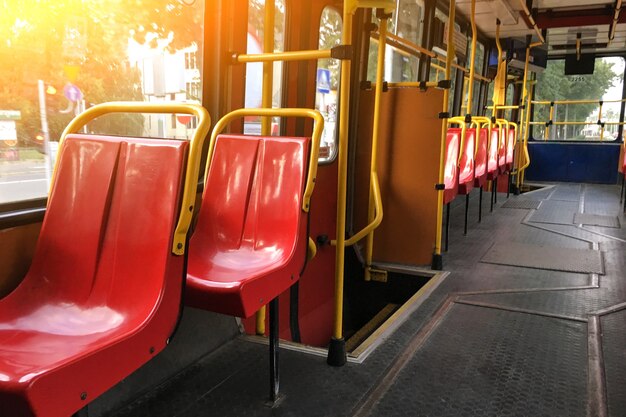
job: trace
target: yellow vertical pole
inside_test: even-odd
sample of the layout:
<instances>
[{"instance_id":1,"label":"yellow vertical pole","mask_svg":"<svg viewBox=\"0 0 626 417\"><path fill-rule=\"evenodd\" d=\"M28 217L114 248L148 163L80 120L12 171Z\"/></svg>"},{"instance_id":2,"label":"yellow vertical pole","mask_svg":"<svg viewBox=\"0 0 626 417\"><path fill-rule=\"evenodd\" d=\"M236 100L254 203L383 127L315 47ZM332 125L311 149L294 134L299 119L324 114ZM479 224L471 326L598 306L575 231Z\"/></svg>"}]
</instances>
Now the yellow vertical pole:
<instances>
[{"instance_id":1,"label":"yellow vertical pole","mask_svg":"<svg viewBox=\"0 0 626 417\"><path fill-rule=\"evenodd\" d=\"M550 107L549 118L549 122L553 120L554 116L554 106L551 102ZM550 127L549 125L545 127L544 140L548 140L549 139Z\"/></svg>"},{"instance_id":2,"label":"yellow vertical pole","mask_svg":"<svg viewBox=\"0 0 626 417\"><path fill-rule=\"evenodd\" d=\"M369 197L368 218L368 225L374 221L376 206L372 189L374 185L375 178L377 175L377 154L379 134L380 104L383 87L386 41L388 17L385 15L380 21L377 66L373 120L372 146L370 176ZM364 277L366 281L371 281L370 270L373 257L374 231L373 229L367 236L366 242L365 271Z\"/></svg>"},{"instance_id":3,"label":"yellow vertical pole","mask_svg":"<svg viewBox=\"0 0 626 417\"><path fill-rule=\"evenodd\" d=\"M466 111L466 113L469 113L469 110L467 110L468 106L467 107L466 97L467 93L468 83L467 81L469 80L467 76L466 76L462 79L464 79L463 89L462 98L461 112L464 108Z\"/></svg>"},{"instance_id":4,"label":"yellow vertical pole","mask_svg":"<svg viewBox=\"0 0 626 417\"><path fill-rule=\"evenodd\" d=\"M524 105L521 111L521 115L520 119L522 127L520 130L518 138L523 138L527 137L527 132L528 126L525 122L525 116L530 116L530 99L526 98L531 96L528 93L527 83L529 63L530 53L530 45L526 49L526 53L522 86L522 103L526 105ZM518 171L516 177L516 188L519 190L521 183L519 168L522 164L518 164ZM518 162L521 158L521 152L518 152ZM520 151L523 149L520 147Z\"/></svg>"},{"instance_id":5,"label":"yellow vertical pole","mask_svg":"<svg viewBox=\"0 0 626 417\"><path fill-rule=\"evenodd\" d=\"M603 102L600 102L599 107L598 123L599 122L601 122L602 118L602 114ZM600 139L600 141L603 141L604 131L604 126L605 125L601 124Z\"/></svg>"},{"instance_id":6,"label":"yellow vertical pole","mask_svg":"<svg viewBox=\"0 0 626 417\"><path fill-rule=\"evenodd\" d=\"M264 28L263 53L270 53L274 52L275 1L276 0L265 0L264 12ZM273 62L263 62L262 91L262 102L261 106L264 108L272 108L273 82ZM265 324L266 308L264 305L256 314L256 335L265 335ZM266 136L271 135L271 117L261 117L261 135Z\"/></svg>"},{"instance_id":7,"label":"yellow vertical pole","mask_svg":"<svg viewBox=\"0 0 626 417\"><path fill-rule=\"evenodd\" d=\"M526 113L526 118L524 131L523 146L523 150L527 148L528 143L530 119L530 110L532 94L533 87L532 83L528 89L528 99L526 103L527 110ZM525 168L521 172L520 186L523 186L525 174ZM525 161L524 165L526 165L530 161Z\"/></svg>"},{"instance_id":8,"label":"yellow vertical pole","mask_svg":"<svg viewBox=\"0 0 626 417\"><path fill-rule=\"evenodd\" d=\"M475 20L475 4L476 0L471 0L471 13L470 17L472 32L472 37L470 59L470 66L468 88L467 114L471 115L472 111L473 89L475 73L475 58L477 39L477 32Z\"/></svg>"},{"instance_id":9,"label":"yellow vertical pole","mask_svg":"<svg viewBox=\"0 0 626 417\"><path fill-rule=\"evenodd\" d=\"M442 269L443 265L441 254L441 250L443 213L443 203L444 191L441 186L444 182L444 172L445 148L447 132L448 116L449 107L448 102L450 93L449 89L444 89L443 93L441 137L440 150L440 162L438 179L437 214L436 236L434 252L432 264L432 269ZM454 48L454 33L455 11L455 0L450 0L448 22L447 45L445 76L445 80L451 80L451 70L455 53Z\"/></svg>"},{"instance_id":10,"label":"yellow vertical pole","mask_svg":"<svg viewBox=\"0 0 626 417\"><path fill-rule=\"evenodd\" d=\"M335 277L335 298L333 332L329 347L327 363L334 366L343 366L346 361L345 342L343 338L343 298L345 251L345 230L347 175L348 133L350 100L350 84L351 60L343 60L341 64L339 125L338 164L337 207ZM344 1L342 45L352 45L352 27L354 10L350 6L348 1Z\"/></svg>"}]
</instances>

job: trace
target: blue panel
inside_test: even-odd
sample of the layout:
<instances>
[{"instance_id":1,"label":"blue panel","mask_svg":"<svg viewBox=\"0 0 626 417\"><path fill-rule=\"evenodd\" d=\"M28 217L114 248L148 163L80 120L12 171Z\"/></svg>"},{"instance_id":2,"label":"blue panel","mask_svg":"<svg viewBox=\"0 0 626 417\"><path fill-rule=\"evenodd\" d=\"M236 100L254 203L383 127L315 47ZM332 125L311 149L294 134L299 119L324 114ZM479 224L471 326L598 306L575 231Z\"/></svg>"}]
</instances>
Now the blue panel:
<instances>
[{"instance_id":1,"label":"blue panel","mask_svg":"<svg viewBox=\"0 0 626 417\"><path fill-rule=\"evenodd\" d=\"M617 180L617 170L620 148L620 143L574 143L552 142L529 142L529 152L531 163L526 172L526 179L533 181L583 182L590 183L616 184Z\"/></svg>"}]
</instances>

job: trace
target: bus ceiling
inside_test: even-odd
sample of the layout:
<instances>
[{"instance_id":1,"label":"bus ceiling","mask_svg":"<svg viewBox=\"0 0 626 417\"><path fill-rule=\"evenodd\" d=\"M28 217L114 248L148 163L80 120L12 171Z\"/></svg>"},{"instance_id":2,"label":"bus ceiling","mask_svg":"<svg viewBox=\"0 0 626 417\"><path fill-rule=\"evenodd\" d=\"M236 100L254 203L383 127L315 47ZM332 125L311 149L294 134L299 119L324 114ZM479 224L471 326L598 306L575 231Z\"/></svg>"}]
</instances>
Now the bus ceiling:
<instances>
[{"instance_id":1,"label":"bus ceiling","mask_svg":"<svg viewBox=\"0 0 626 417\"><path fill-rule=\"evenodd\" d=\"M545 40L545 47L549 55L559 55L573 54L579 56L586 53L617 54L626 52L626 12L621 13L622 6L626 1L620 0L495 0L488 2L478 0L476 11L476 22L480 31L489 38L494 39L496 30L496 19L501 20L500 39L513 38L526 41L530 35L530 43ZM469 20L471 0L461 0L457 2L457 12Z\"/></svg>"}]
</instances>

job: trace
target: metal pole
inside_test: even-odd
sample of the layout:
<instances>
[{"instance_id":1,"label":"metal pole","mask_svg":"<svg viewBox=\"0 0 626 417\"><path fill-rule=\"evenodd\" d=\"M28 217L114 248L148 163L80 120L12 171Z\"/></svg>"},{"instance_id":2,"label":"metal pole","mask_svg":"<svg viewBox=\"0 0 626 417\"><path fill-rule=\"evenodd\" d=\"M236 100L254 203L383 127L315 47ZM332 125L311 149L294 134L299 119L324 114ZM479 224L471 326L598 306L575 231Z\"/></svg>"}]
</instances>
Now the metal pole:
<instances>
[{"instance_id":1,"label":"metal pole","mask_svg":"<svg viewBox=\"0 0 626 417\"><path fill-rule=\"evenodd\" d=\"M478 222L481 223L482 219L482 210L483 192L483 186L481 186L479 190L479 213Z\"/></svg>"},{"instance_id":2,"label":"metal pole","mask_svg":"<svg viewBox=\"0 0 626 417\"><path fill-rule=\"evenodd\" d=\"M464 235L467 235L468 219L469 201L469 192L465 197L465 216L464 231Z\"/></svg>"},{"instance_id":3,"label":"metal pole","mask_svg":"<svg viewBox=\"0 0 626 417\"><path fill-rule=\"evenodd\" d=\"M497 176L494 180L494 185L495 183L494 190L494 204L497 204L497 200L498 184L498 178Z\"/></svg>"},{"instance_id":4,"label":"metal pole","mask_svg":"<svg viewBox=\"0 0 626 417\"><path fill-rule=\"evenodd\" d=\"M433 259L431 265L432 269L436 269L441 270L443 266L441 251L443 207L444 189L439 189L437 194L437 224L435 244ZM448 25L446 63L445 72L445 80L451 80L451 69L455 53L454 48L454 32L455 10L455 0L450 0L449 7L449 14L448 21L451 23ZM443 93L442 114L442 134L440 146L440 161L438 183L443 185L444 179L445 144L446 142L448 119L448 107L449 89L444 89Z\"/></svg>"},{"instance_id":5,"label":"metal pole","mask_svg":"<svg viewBox=\"0 0 626 417\"><path fill-rule=\"evenodd\" d=\"M449 244L449 232L450 212L450 203L446 203L446 221L445 240L445 252L449 251L448 250Z\"/></svg>"},{"instance_id":6,"label":"metal pole","mask_svg":"<svg viewBox=\"0 0 626 417\"><path fill-rule=\"evenodd\" d=\"M379 135L380 103L382 95L383 87L384 69L388 16L386 15L380 19L377 67L375 93L372 135L369 196L368 217L368 224L372 223L376 214L377 207L372 189L377 178L377 155ZM364 277L365 281L371 281L370 270L373 257L374 235L373 229L367 236L366 242L365 265L365 273ZM379 211L382 208L378 207Z\"/></svg>"},{"instance_id":7,"label":"metal pole","mask_svg":"<svg viewBox=\"0 0 626 417\"><path fill-rule=\"evenodd\" d=\"M280 380L279 375L279 354L278 350L279 346L279 331L278 327L279 317L279 307L278 296L270 302L269 311L270 330L269 341L269 352L270 374L270 402L275 403L279 397L279 384Z\"/></svg>"},{"instance_id":8,"label":"metal pole","mask_svg":"<svg viewBox=\"0 0 626 417\"><path fill-rule=\"evenodd\" d=\"M339 109L338 170L337 205L335 280L334 320L332 337L329 346L327 364L334 366L342 366L347 362L347 357L343 335L343 297L345 254L346 203L347 181L347 164L349 132L350 82L351 60L343 60L341 66ZM352 45L352 27L354 11L349 8L347 2L344 1L342 41L342 45Z\"/></svg>"},{"instance_id":9,"label":"metal pole","mask_svg":"<svg viewBox=\"0 0 626 417\"><path fill-rule=\"evenodd\" d=\"M275 0L266 0L265 4L263 49L264 53L272 53L274 49L274 28ZM274 62L269 62L263 62L262 89L262 102L261 106L264 108L272 108L273 80L273 68ZM256 314L256 335L265 335L265 325L266 307L262 306ZM271 127L272 117L261 117L261 135L266 136L271 136Z\"/></svg>"}]
</instances>

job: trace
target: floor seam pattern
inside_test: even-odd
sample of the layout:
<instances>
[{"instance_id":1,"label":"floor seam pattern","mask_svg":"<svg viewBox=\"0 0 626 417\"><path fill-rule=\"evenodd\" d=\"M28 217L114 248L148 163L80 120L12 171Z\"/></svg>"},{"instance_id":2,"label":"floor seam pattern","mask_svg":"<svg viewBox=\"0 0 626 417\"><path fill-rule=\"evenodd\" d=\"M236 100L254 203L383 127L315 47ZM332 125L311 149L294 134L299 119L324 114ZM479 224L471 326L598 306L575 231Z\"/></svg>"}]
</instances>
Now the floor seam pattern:
<instances>
[{"instance_id":1,"label":"floor seam pattern","mask_svg":"<svg viewBox=\"0 0 626 417\"><path fill-rule=\"evenodd\" d=\"M587 417L608 417L608 405L605 372L602 347L602 338L600 317L626 309L626 303L621 303L602 310L591 312L586 318L547 313L535 310L521 309L494 304L471 301L461 298L468 296L490 294L521 293L556 291L570 291L600 288L599 275L592 272L589 276L589 283L583 286L476 291L451 293L434 315L432 319L414 336L409 345L391 364L378 383L362 396L365 399L352 415L356 417L369 416L391 386L401 371L408 363L410 359L421 347L450 311L453 304L462 304L485 308L491 308L523 314L539 315L543 317L587 323L588 330L587 335L588 348ZM535 209L531 209L520 224L588 243L591 250L599 250L599 242L552 229L538 224L531 224L530 220ZM584 214L586 185L579 188L579 211ZM576 225L571 226L605 237L624 242L624 240L586 229L582 224ZM559 187L554 187L545 200L550 200Z\"/></svg>"}]
</instances>

